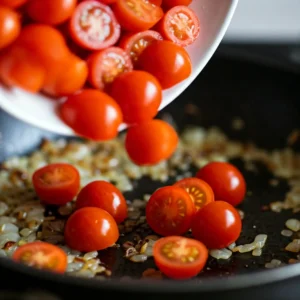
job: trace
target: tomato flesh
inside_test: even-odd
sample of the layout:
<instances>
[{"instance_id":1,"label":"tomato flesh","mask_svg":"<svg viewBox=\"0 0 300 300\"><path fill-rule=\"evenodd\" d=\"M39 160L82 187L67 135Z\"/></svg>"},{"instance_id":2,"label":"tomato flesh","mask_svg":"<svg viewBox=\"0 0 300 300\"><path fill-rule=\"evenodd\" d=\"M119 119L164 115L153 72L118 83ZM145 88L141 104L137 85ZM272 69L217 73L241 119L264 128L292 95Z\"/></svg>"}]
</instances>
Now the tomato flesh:
<instances>
[{"instance_id":1,"label":"tomato flesh","mask_svg":"<svg viewBox=\"0 0 300 300\"><path fill-rule=\"evenodd\" d=\"M50 164L35 171L32 177L33 184L36 192L41 201L45 204L58 205L63 205L68 202L72 201L78 192L80 187L80 178L79 173L76 168L71 165L63 163L58 163L56 164Z\"/></svg>"},{"instance_id":2,"label":"tomato flesh","mask_svg":"<svg viewBox=\"0 0 300 300\"><path fill-rule=\"evenodd\" d=\"M193 237L202 242L210 249L218 249L225 248L237 240L241 232L242 224L240 216L236 209L228 203L223 201L214 201L205 206L196 213L193 219L192 224L192 233Z\"/></svg>"},{"instance_id":3,"label":"tomato flesh","mask_svg":"<svg viewBox=\"0 0 300 300\"><path fill-rule=\"evenodd\" d=\"M188 279L193 277L197 275L204 267L208 258L208 251L204 244L200 242L193 239L177 236L171 236L162 238L155 242L153 249L153 254L156 266L167 276L174 279Z\"/></svg>"},{"instance_id":4,"label":"tomato flesh","mask_svg":"<svg viewBox=\"0 0 300 300\"><path fill-rule=\"evenodd\" d=\"M182 188L186 190L192 199L195 206L196 212L204 206L213 201L214 201L214 195L213 191L209 185L204 181L197 178L185 178L175 183L174 185Z\"/></svg>"},{"instance_id":5,"label":"tomato flesh","mask_svg":"<svg viewBox=\"0 0 300 300\"><path fill-rule=\"evenodd\" d=\"M146 216L147 222L153 231L160 235L164 236L177 235L181 235L189 230L194 212L195 212L194 205L189 195L185 190L178 187L172 186L166 186L155 191L151 196L147 204L146 209Z\"/></svg>"},{"instance_id":6,"label":"tomato flesh","mask_svg":"<svg viewBox=\"0 0 300 300\"><path fill-rule=\"evenodd\" d=\"M133 66L129 56L123 49L116 47L110 47L100 51L95 52L88 58L89 74L89 81L92 86L101 90L104 90L108 85L112 83L117 76L121 74L132 70Z\"/></svg>"},{"instance_id":7,"label":"tomato flesh","mask_svg":"<svg viewBox=\"0 0 300 300\"><path fill-rule=\"evenodd\" d=\"M17 248L12 257L15 261L23 263L29 266L34 267L39 269L43 269L60 273L64 273L66 269L67 265L67 256L63 250L56 246L45 242L38 241L36 242L28 243L24 245Z\"/></svg>"},{"instance_id":8,"label":"tomato flesh","mask_svg":"<svg viewBox=\"0 0 300 300\"><path fill-rule=\"evenodd\" d=\"M106 48L111 46L115 44L119 38L121 30L120 26L113 13L109 6L100 3L96 1L86 1L81 3L77 6L73 15L70 22L70 33L75 42L81 46L90 50L98 50Z\"/></svg>"}]
</instances>

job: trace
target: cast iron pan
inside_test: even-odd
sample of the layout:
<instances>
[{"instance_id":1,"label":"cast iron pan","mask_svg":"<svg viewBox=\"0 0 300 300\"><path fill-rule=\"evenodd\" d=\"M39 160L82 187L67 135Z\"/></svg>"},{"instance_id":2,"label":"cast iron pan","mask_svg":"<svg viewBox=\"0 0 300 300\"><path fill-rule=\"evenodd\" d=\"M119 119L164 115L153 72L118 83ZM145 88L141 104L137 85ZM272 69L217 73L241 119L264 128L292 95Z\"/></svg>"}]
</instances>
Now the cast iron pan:
<instances>
[{"instance_id":1,"label":"cast iron pan","mask_svg":"<svg viewBox=\"0 0 300 300\"><path fill-rule=\"evenodd\" d=\"M265 204L283 198L288 188L287 184L283 179L276 188L270 187L268 183L272 176L264 166L260 165L258 174L245 171L240 161L233 162L241 168L246 178L248 189L252 191L252 196L247 196L241 208L246 214L239 243L251 242L258 233L268 233L268 240L261 257L254 257L250 254L234 254L229 261L217 261L209 258L208 265L209 269L201 273L198 278L185 282L176 282L168 280L156 281L139 280L144 269L154 266L152 258L142 265L123 260L116 250L111 250L100 257L111 266L113 273L112 279L105 281L59 276L35 270L5 259L0 261L0 286L3 291L26 291L30 293L43 290L57 296L57 299L66 299L76 297L88 297L94 293L93 297L115 296L129 299L133 297L137 299L158 299L186 297L190 299L210 299L216 296L220 299L286 299L300 299L300 265L296 264L270 270L265 269L264 264L274 258L287 262L293 256L283 250L289 239L280 235L286 220L293 214L289 211L279 214L271 212L262 212L261 207ZM207 127L214 125L221 127L230 138L240 140L253 141L259 146L269 149L285 147L288 134L300 125L299 75L240 61L239 62L216 55L188 90L182 94L178 100L166 108L164 112L170 112L180 128L190 124L197 124ZM32 127L15 120L1 111L0 122L1 135L0 160L4 160L8 156L30 152L38 146L43 138L56 138L56 136ZM144 178L133 193L128 193L127 198L132 199L152 191L159 185ZM188 102L199 106L201 114L197 117L183 114L183 108ZM243 131L236 132L231 129L232 118L238 116L247 124ZM124 275L132 277L131 281L120 281L119 278ZM4 292L1 299L23 299L21 298L4 298ZM38 295L36 299L48 299Z\"/></svg>"}]
</instances>

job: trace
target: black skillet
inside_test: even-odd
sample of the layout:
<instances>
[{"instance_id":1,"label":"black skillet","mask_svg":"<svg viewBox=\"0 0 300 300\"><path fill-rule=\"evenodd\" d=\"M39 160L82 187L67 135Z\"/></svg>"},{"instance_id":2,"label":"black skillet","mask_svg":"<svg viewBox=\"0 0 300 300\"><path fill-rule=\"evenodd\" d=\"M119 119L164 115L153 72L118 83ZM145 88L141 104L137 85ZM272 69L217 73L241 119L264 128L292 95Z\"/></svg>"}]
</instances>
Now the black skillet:
<instances>
[{"instance_id":1,"label":"black skillet","mask_svg":"<svg viewBox=\"0 0 300 300\"><path fill-rule=\"evenodd\" d=\"M208 265L210 270L205 270L197 279L186 282L175 282L167 280L152 282L138 279L144 269L153 266L152 260L144 264L135 264L120 258L116 252L107 253L101 258L110 263L113 273L112 279L105 281L58 276L26 267L6 259L0 260L0 299L30 299L28 295L34 296L36 292L44 292L52 294L55 299L66 299L95 297L99 298L115 296L126 299L181 299L185 297L192 299L241 299L246 300L258 299L285 300L300 299L300 265L296 264L270 270L265 269L264 264L274 258L287 262L292 256L282 249L290 240L280 234L286 220L293 215L289 211L279 214L261 211L262 205L283 198L288 186L282 179L276 188L270 189L268 182L273 177L264 166L259 166L260 174L253 174L242 169L247 181L248 189L252 191L252 196L247 196L241 207L247 215L243 223L243 231L238 243L250 242L257 233L268 233L268 240L261 257L254 257L250 254L236 254L228 261L217 261L209 258ZM281 148L286 146L286 138L291 131L300 126L300 102L298 96L300 76L295 73L221 57L217 53L194 83L179 98L163 111L170 112L181 129L187 124L197 124L207 127L214 125L221 127L230 138L240 140L253 141L258 145L267 149ZM1 112L0 119L1 138L0 143L0 161L12 155L18 155L30 152L38 146L43 138L57 138L53 134L42 131L20 122ZM154 190L156 184L145 179L141 181L134 193L127 194L128 199L142 195L145 191ZM201 114L197 118L184 114L184 107L188 102L199 106ZM246 125L243 131L237 132L231 129L232 118L237 116L242 118ZM131 276L133 280L120 282L119 278L124 275ZM49 299L40 294L36 294L36 299ZM22 298L11 293L19 291L23 294ZM241 169L243 165L238 161L234 161Z\"/></svg>"}]
</instances>

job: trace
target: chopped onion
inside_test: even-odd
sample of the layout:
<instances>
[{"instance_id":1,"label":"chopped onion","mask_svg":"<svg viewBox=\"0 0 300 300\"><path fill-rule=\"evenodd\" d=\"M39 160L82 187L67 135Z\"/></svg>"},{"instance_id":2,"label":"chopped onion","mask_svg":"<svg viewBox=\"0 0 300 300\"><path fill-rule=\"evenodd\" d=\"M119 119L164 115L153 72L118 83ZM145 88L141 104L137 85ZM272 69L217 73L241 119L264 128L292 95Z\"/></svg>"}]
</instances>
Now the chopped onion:
<instances>
[{"instance_id":1,"label":"chopped onion","mask_svg":"<svg viewBox=\"0 0 300 300\"><path fill-rule=\"evenodd\" d=\"M232 256L232 252L229 250L225 248L223 249L214 249L210 250L209 255L217 259L227 259L231 257Z\"/></svg>"},{"instance_id":2,"label":"chopped onion","mask_svg":"<svg viewBox=\"0 0 300 300\"><path fill-rule=\"evenodd\" d=\"M291 252L296 253L300 252L300 239L294 239L293 241L286 246L285 250Z\"/></svg>"},{"instance_id":3,"label":"chopped onion","mask_svg":"<svg viewBox=\"0 0 300 300\"><path fill-rule=\"evenodd\" d=\"M138 255L134 255L129 258L131 261L139 263L137 262L143 262L147 260L147 256L142 254L136 254Z\"/></svg>"},{"instance_id":4,"label":"chopped onion","mask_svg":"<svg viewBox=\"0 0 300 300\"><path fill-rule=\"evenodd\" d=\"M285 224L287 228L295 232L299 231L300 229L300 221L296 219L290 219L288 220L287 220Z\"/></svg>"}]
</instances>

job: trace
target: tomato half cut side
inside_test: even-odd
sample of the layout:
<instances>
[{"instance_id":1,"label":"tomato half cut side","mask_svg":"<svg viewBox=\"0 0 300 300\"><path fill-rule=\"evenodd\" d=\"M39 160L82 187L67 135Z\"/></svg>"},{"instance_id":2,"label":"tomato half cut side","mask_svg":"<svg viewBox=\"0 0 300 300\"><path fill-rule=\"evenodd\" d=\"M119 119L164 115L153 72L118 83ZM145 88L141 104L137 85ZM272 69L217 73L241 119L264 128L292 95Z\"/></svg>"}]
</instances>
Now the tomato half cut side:
<instances>
[{"instance_id":1,"label":"tomato half cut side","mask_svg":"<svg viewBox=\"0 0 300 300\"><path fill-rule=\"evenodd\" d=\"M177 235L182 235L190 229L191 222L195 211L193 203L188 193L183 189L178 187L172 186L167 186L159 189L154 192L151 196L147 204L146 209L146 216L147 222L153 231L160 235L164 236Z\"/></svg>"},{"instance_id":2,"label":"tomato half cut side","mask_svg":"<svg viewBox=\"0 0 300 300\"><path fill-rule=\"evenodd\" d=\"M70 34L74 41L84 48L91 50L98 50L106 48L111 46L116 43L120 36L121 29L119 24L115 16L110 7L97 1L86 1L79 4L76 8L70 21Z\"/></svg>"},{"instance_id":3,"label":"tomato half cut side","mask_svg":"<svg viewBox=\"0 0 300 300\"><path fill-rule=\"evenodd\" d=\"M67 265L67 256L63 250L56 246L52 244L39 241L35 241L37 242L28 243L24 245L17 248L12 257L14 261L26 264L26 265L40 269L52 271L59 273L64 273L66 269Z\"/></svg>"},{"instance_id":4,"label":"tomato half cut side","mask_svg":"<svg viewBox=\"0 0 300 300\"><path fill-rule=\"evenodd\" d=\"M153 4L147 0L117 0L113 7L113 10L117 18L121 25L124 29L129 31L136 32L147 30L154 26L163 16L163 11L161 7Z\"/></svg>"},{"instance_id":5,"label":"tomato half cut side","mask_svg":"<svg viewBox=\"0 0 300 300\"><path fill-rule=\"evenodd\" d=\"M36 192L41 201L46 204L57 205L63 205L71 201L75 197L79 190L80 186L80 176L78 170L70 164L62 163L58 163L54 164L50 164L35 171L32 177L33 184Z\"/></svg>"},{"instance_id":6,"label":"tomato half cut side","mask_svg":"<svg viewBox=\"0 0 300 300\"><path fill-rule=\"evenodd\" d=\"M159 23L157 27L159 31L165 39L169 40L183 47L187 46L191 44L198 38L200 31L200 23L198 18L194 11L186 6L175 6L166 12L163 18Z\"/></svg>"},{"instance_id":7,"label":"tomato half cut side","mask_svg":"<svg viewBox=\"0 0 300 300\"><path fill-rule=\"evenodd\" d=\"M137 61L140 55L146 47L150 45L153 41L159 40L163 40L163 39L162 35L158 32L153 30L148 30L137 33L128 33L122 36L122 37L119 43L119 47L120 47L126 51L130 56L134 64Z\"/></svg>"},{"instance_id":8,"label":"tomato half cut side","mask_svg":"<svg viewBox=\"0 0 300 300\"><path fill-rule=\"evenodd\" d=\"M129 55L122 49L118 47L110 47L101 51L94 52L88 59L89 75L89 81L92 86L98 89L104 90L106 86L113 82L116 77L121 74L132 70L133 66Z\"/></svg>"},{"instance_id":9,"label":"tomato half cut side","mask_svg":"<svg viewBox=\"0 0 300 300\"><path fill-rule=\"evenodd\" d=\"M168 277L175 279L188 279L196 276L204 267L208 258L208 250L204 244L196 240L188 238L177 236L171 236L162 238L155 242L153 249L153 253L154 259L156 265L160 270L163 273Z\"/></svg>"},{"instance_id":10,"label":"tomato half cut side","mask_svg":"<svg viewBox=\"0 0 300 300\"><path fill-rule=\"evenodd\" d=\"M182 188L186 190L189 194L195 206L196 212L204 206L213 201L214 201L214 194L212 188L204 181L197 178L196 178L190 177L192 178L185 178L175 183L174 185Z\"/></svg>"}]
</instances>

